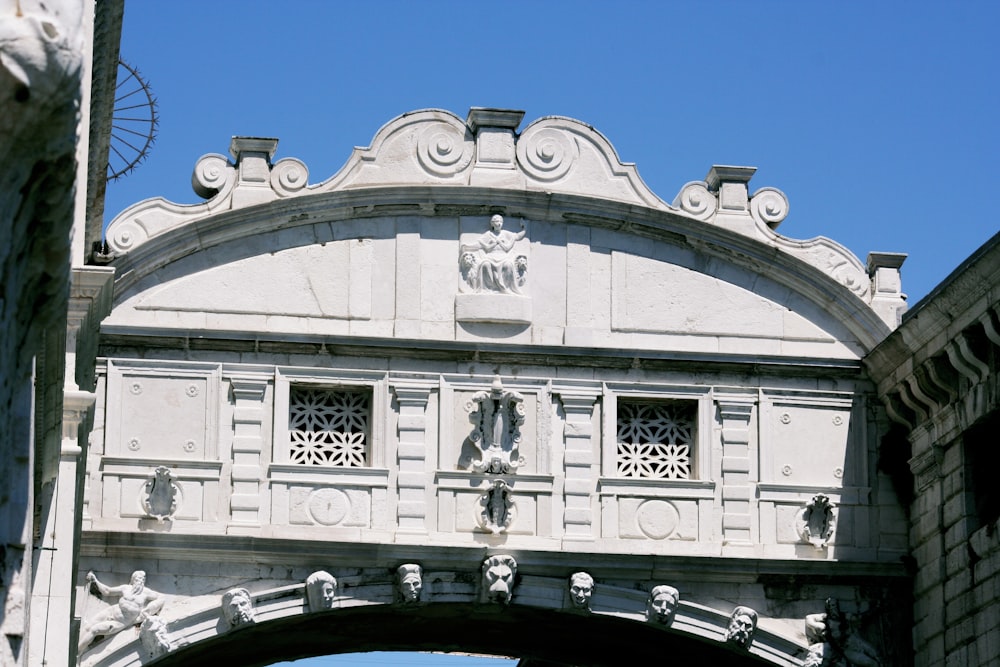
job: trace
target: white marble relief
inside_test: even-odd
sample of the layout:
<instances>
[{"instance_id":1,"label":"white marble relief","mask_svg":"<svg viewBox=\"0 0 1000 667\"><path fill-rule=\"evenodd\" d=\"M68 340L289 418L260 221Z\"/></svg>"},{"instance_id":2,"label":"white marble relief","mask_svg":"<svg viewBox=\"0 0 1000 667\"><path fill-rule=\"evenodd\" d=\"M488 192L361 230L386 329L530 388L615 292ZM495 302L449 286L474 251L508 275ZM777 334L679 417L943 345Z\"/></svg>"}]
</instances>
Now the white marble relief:
<instances>
[{"instance_id":1,"label":"white marble relief","mask_svg":"<svg viewBox=\"0 0 1000 667\"><path fill-rule=\"evenodd\" d=\"M409 604L415 603L420 601L423 588L422 569L419 564L409 563L398 566L396 573L397 591L402 602Z\"/></svg>"},{"instance_id":2,"label":"white marble relief","mask_svg":"<svg viewBox=\"0 0 1000 667\"><path fill-rule=\"evenodd\" d=\"M731 614L726 633L726 641L744 649L749 649L752 642L757 627L758 615L756 611L749 607L743 606L737 606Z\"/></svg>"},{"instance_id":3,"label":"white marble relief","mask_svg":"<svg viewBox=\"0 0 1000 667\"><path fill-rule=\"evenodd\" d=\"M85 595L89 595L95 589L102 597L118 597L120 601L103 609L92 617L83 618L78 649L82 653L98 638L112 636L131 626L139 626L150 616L156 615L162 610L165 601L161 595L145 586L146 576L144 571L138 570L132 573L129 584L114 587L110 587L99 581L92 571L86 575Z\"/></svg>"},{"instance_id":4,"label":"white marble relief","mask_svg":"<svg viewBox=\"0 0 1000 667\"><path fill-rule=\"evenodd\" d=\"M818 548L824 548L831 542L834 536L836 527L836 506L825 494L816 494L796 516L796 530L801 540Z\"/></svg>"},{"instance_id":5,"label":"white marble relief","mask_svg":"<svg viewBox=\"0 0 1000 667\"><path fill-rule=\"evenodd\" d=\"M668 626L673 622L680 600L679 590L669 585L659 585L651 588L646 607L646 621Z\"/></svg>"},{"instance_id":6,"label":"white marble relief","mask_svg":"<svg viewBox=\"0 0 1000 667\"><path fill-rule=\"evenodd\" d=\"M586 572L576 572L571 575L569 581L569 592L571 602L574 608L587 611L590 611L590 602L595 590L595 583L593 577Z\"/></svg>"},{"instance_id":7,"label":"white marble relief","mask_svg":"<svg viewBox=\"0 0 1000 667\"><path fill-rule=\"evenodd\" d=\"M858 619L852 618L840 610L838 602L832 598L826 600L826 610L822 613L810 614L805 617L805 634L809 645L808 652L803 662L804 667L881 667L882 663L876 650L872 645L860 636L857 625Z\"/></svg>"},{"instance_id":8,"label":"white marble relief","mask_svg":"<svg viewBox=\"0 0 1000 667\"><path fill-rule=\"evenodd\" d=\"M524 398L521 394L504 389L499 376L495 376L490 390L475 393L465 407L474 425L468 439L480 449L481 455L471 463L475 470L492 474L506 474L514 472L524 461L518 452L522 437L520 429L525 420Z\"/></svg>"},{"instance_id":9,"label":"white marble relief","mask_svg":"<svg viewBox=\"0 0 1000 667\"><path fill-rule=\"evenodd\" d=\"M309 575L305 582L305 592L308 611L315 612L332 609L337 592L337 580L328 572L321 570Z\"/></svg>"},{"instance_id":10,"label":"white marble relief","mask_svg":"<svg viewBox=\"0 0 1000 667\"><path fill-rule=\"evenodd\" d=\"M487 490L479 499L480 509L478 516L478 522L481 528L495 534L503 533L509 528L516 518L516 504L513 500L510 488L504 480L496 479L491 484Z\"/></svg>"},{"instance_id":11,"label":"white marble relief","mask_svg":"<svg viewBox=\"0 0 1000 667\"><path fill-rule=\"evenodd\" d=\"M505 605L509 604L512 598L516 580L517 564L514 558L508 555L495 555L484 559L481 569L482 575L482 595L484 601Z\"/></svg>"},{"instance_id":12,"label":"white marble relief","mask_svg":"<svg viewBox=\"0 0 1000 667\"><path fill-rule=\"evenodd\" d=\"M153 477L145 485L143 491L142 506L148 517L155 519L159 522L172 519L177 510L180 490L170 469L164 466L158 466L154 471Z\"/></svg>"},{"instance_id":13,"label":"white marble relief","mask_svg":"<svg viewBox=\"0 0 1000 667\"><path fill-rule=\"evenodd\" d=\"M228 626L232 629L256 623L256 614L250 594L247 589L239 587L228 590L222 597L221 604L221 613Z\"/></svg>"},{"instance_id":14,"label":"white marble relief","mask_svg":"<svg viewBox=\"0 0 1000 667\"><path fill-rule=\"evenodd\" d=\"M515 254L514 245L526 236L526 229L522 220L520 230L516 233L503 229L504 221L502 215L496 214L490 218L490 228L472 242L461 245L460 267L468 290L481 293L521 294L521 289L526 280L527 266L527 256Z\"/></svg>"},{"instance_id":15,"label":"white marble relief","mask_svg":"<svg viewBox=\"0 0 1000 667\"><path fill-rule=\"evenodd\" d=\"M139 639L144 657L148 659L155 659L187 644L186 640L173 638L168 632L166 621L157 614L146 618L142 623L139 630Z\"/></svg>"}]
</instances>

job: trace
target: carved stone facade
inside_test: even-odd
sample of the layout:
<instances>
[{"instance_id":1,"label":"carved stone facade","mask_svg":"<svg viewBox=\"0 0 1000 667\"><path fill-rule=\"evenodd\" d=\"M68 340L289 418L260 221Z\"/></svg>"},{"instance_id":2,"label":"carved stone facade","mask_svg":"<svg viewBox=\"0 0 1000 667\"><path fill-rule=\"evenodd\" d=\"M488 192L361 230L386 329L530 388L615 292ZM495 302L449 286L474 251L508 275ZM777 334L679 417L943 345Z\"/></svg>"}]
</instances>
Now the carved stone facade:
<instances>
[{"instance_id":1,"label":"carved stone facade","mask_svg":"<svg viewBox=\"0 0 1000 667\"><path fill-rule=\"evenodd\" d=\"M276 140L234 138L231 156L207 155L196 166L195 189L209 201L189 207L151 199L124 211L107 229L118 271L113 312L103 323L94 433L88 455L81 573L93 568L103 578L127 576L115 563L126 554L144 564L165 604L141 637L120 633L88 645L82 665L138 665L160 650L163 663L210 656L230 632L250 639L281 618L307 642L322 641L304 629L331 614L346 638L401 613L465 624L487 613L553 628L591 622L609 642L637 632L644 651L679 637L722 665L749 660L796 666L811 654L802 620L836 597L847 614L887 620L858 630L886 656L905 655L906 621L886 614L891 599L907 587L905 517L876 461L883 418L861 359L897 322L899 256L871 256L869 268L831 240L793 241L774 232L788 210L784 195L772 188L749 192L750 168L713 167L705 179L685 185L672 206L654 196L597 131L571 118L544 118L517 132L521 112L474 108L465 121L444 111L416 111L391 122L332 179L310 186L306 166L290 157L273 162ZM104 608L77 608L85 622Z\"/></svg>"}]
</instances>

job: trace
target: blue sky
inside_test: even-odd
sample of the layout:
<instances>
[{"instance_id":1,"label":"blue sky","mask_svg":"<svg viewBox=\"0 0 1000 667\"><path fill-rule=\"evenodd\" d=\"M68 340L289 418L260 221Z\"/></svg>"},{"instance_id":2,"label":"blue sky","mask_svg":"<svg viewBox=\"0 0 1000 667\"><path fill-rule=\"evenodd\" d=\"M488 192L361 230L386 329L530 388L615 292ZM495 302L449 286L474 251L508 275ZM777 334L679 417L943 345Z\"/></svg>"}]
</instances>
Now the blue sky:
<instances>
[{"instance_id":1,"label":"blue sky","mask_svg":"<svg viewBox=\"0 0 1000 667\"><path fill-rule=\"evenodd\" d=\"M309 166L311 183L327 179L343 165L355 145L366 146L380 126L399 114L422 108L445 108L464 118L470 105L525 109L525 124L547 114L575 117L599 129L660 197L669 203L686 182L703 178L712 164L757 165L751 190L769 185L783 190L790 200L790 214L778 231L795 239L825 235L847 246L863 260L869 251L907 252L902 284L913 304L999 229L991 174L1000 155L999 2L957 2L800 2L715 0L711 2L480 1L172 0L127 0L121 54L147 78L159 102L160 133L149 157L135 172L108 186L106 222L131 203L157 195L181 203L196 203L189 176L199 155L227 152L231 135L278 136L278 157L298 157ZM296 666L409 664L424 667L503 664L433 656L410 656L399 662L383 653L295 662Z\"/></svg>"},{"instance_id":2,"label":"blue sky","mask_svg":"<svg viewBox=\"0 0 1000 667\"><path fill-rule=\"evenodd\" d=\"M127 0L121 54L148 79L159 103L160 132L148 159L135 172L108 186L106 221L130 204L157 195L183 204L200 201L190 188L190 174L199 155L227 152L231 135L278 136L278 157L298 157L309 166L311 183L327 179L343 165L354 145L367 146L377 129L397 115L420 108L445 108L464 118L471 105L525 109L525 123L546 115L573 116L599 129L660 197L669 203L686 182L703 178L713 163L758 166L751 188L779 187L790 199L790 214L778 231L792 238L831 237L864 259L869 251L907 252L902 284L913 304L998 230L991 174L1000 153L999 2L798 2L718 0L711 2L474 1L274 1Z\"/></svg>"}]
</instances>

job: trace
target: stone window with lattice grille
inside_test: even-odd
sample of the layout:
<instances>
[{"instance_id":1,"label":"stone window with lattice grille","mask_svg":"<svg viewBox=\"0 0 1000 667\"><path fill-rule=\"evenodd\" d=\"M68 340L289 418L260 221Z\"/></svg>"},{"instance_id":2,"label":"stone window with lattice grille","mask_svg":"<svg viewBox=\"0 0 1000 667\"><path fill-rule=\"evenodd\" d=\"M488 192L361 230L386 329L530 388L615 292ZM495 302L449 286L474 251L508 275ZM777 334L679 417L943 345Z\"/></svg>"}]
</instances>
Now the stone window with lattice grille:
<instances>
[{"instance_id":1,"label":"stone window with lattice grille","mask_svg":"<svg viewBox=\"0 0 1000 667\"><path fill-rule=\"evenodd\" d=\"M371 412L371 392L365 389L331 388L292 385L289 389L289 463L319 466L364 467L369 465L369 447Z\"/></svg>"},{"instance_id":2,"label":"stone window with lattice grille","mask_svg":"<svg viewBox=\"0 0 1000 667\"><path fill-rule=\"evenodd\" d=\"M696 478L694 463L697 410L697 402L681 400L659 401L625 401L619 400L617 404L617 442L616 473L618 477L652 479L685 480Z\"/></svg>"}]
</instances>

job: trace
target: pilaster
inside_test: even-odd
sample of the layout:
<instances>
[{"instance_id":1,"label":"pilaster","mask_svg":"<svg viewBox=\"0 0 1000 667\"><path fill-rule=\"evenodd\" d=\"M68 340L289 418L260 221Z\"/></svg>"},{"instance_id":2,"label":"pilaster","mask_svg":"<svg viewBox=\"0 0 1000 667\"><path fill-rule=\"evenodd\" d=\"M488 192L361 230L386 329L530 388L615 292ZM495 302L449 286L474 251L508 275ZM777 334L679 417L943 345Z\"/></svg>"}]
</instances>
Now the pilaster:
<instances>
[{"instance_id":1,"label":"pilaster","mask_svg":"<svg viewBox=\"0 0 1000 667\"><path fill-rule=\"evenodd\" d=\"M597 480L594 467L598 462L595 457L593 417L596 396L560 393L559 397L565 413L564 440L565 445L564 460L564 533L567 538L594 539L594 514L593 499L597 497Z\"/></svg>"},{"instance_id":2,"label":"pilaster","mask_svg":"<svg viewBox=\"0 0 1000 667\"><path fill-rule=\"evenodd\" d=\"M398 499L397 507L398 531L408 533L427 533L427 473L426 469L427 449L427 420L426 413L430 392L430 388L394 386L394 390L399 408L398 422L397 477Z\"/></svg>"},{"instance_id":3,"label":"pilaster","mask_svg":"<svg viewBox=\"0 0 1000 667\"><path fill-rule=\"evenodd\" d=\"M722 460L721 468L723 520L723 543L729 545L750 545L752 541L752 510L753 484L751 478L751 460L750 456L751 422L755 401L752 397L716 396L721 424Z\"/></svg>"},{"instance_id":4,"label":"pilaster","mask_svg":"<svg viewBox=\"0 0 1000 667\"><path fill-rule=\"evenodd\" d=\"M235 378L231 379L234 408L233 413L232 474L232 495L230 500L231 516L227 533L232 534L254 534L261 524L261 494L264 475L262 455L265 437L264 421L266 416L264 402L268 381L262 378Z\"/></svg>"}]
</instances>

